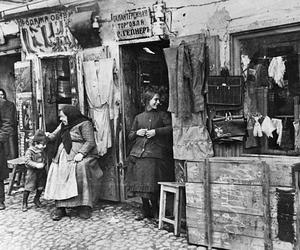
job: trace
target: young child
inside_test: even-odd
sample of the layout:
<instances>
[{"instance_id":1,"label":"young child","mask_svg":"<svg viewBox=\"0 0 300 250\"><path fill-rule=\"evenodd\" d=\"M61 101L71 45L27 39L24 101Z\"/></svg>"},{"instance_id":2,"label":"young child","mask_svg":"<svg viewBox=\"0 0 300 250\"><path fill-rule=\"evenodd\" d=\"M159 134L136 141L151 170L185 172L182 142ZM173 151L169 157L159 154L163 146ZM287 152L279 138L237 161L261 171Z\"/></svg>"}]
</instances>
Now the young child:
<instances>
[{"instance_id":1,"label":"young child","mask_svg":"<svg viewBox=\"0 0 300 250\"><path fill-rule=\"evenodd\" d=\"M28 197L31 191L36 190L36 194L34 198L34 203L37 207L41 207L40 197L44 189L46 181L46 173L45 168L46 162L46 158L44 150L46 145L46 137L45 133L41 130L37 130L34 136L32 141L32 145L27 150L25 154L25 165L27 168L25 183L25 189L23 193L22 211L25 212L28 210Z\"/></svg>"}]
</instances>

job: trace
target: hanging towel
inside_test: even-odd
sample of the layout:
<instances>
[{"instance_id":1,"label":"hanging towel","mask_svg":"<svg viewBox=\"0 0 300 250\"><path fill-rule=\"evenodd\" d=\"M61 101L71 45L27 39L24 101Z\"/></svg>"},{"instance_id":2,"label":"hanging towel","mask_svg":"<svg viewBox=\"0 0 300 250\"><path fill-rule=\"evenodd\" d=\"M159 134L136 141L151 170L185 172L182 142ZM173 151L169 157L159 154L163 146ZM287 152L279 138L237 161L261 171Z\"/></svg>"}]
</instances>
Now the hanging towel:
<instances>
[{"instance_id":1,"label":"hanging towel","mask_svg":"<svg viewBox=\"0 0 300 250\"><path fill-rule=\"evenodd\" d=\"M285 63L282 57L280 56L276 57L275 57L272 59L268 69L268 73L270 77L272 77L277 85L282 88L284 87L284 83L283 79L285 71L286 70Z\"/></svg>"},{"instance_id":2,"label":"hanging towel","mask_svg":"<svg viewBox=\"0 0 300 250\"><path fill-rule=\"evenodd\" d=\"M256 137L261 137L263 136L262 131L261 124L260 126L259 119L262 117L260 116L255 116L253 117L255 121L253 132L253 135Z\"/></svg>"},{"instance_id":3,"label":"hanging towel","mask_svg":"<svg viewBox=\"0 0 300 250\"><path fill-rule=\"evenodd\" d=\"M272 122L276 129L276 132L278 135L277 143L280 147L281 143L282 137L282 132L283 128L282 121L281 119L272 118Z\"/></svg>"},{"instance_id":4,"label":"hanging towel","mask_svg":"<svg viewBox=\"0 0 300 250\"><path fill-rule=\"evenodd\" d=\"M272 132L276 129L271 120L270 117L266 116L263 121L261 126L262 130L263 133L266 134L267 137L271 137L273 138Z\"/></svg>"}]
</instances>

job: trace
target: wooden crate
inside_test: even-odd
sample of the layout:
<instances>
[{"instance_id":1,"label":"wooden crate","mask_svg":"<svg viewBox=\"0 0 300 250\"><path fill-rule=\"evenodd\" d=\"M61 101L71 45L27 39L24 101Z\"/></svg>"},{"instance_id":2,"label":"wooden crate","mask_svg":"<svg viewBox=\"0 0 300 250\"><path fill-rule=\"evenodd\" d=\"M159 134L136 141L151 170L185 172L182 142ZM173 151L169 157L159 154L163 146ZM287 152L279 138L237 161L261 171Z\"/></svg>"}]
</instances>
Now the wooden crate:
<instances>
[{"instance_id":1,"label":"wooden crate","mask_svg":"<svg viewBox=\"0 0 300 250\"><path fill-rule=\"evenodd\" d=\"M293 164L299 162L300 158L282 156L278 157L268 156L248 156L246 157L215 157L196 162L187 162L186 207L188 238L189 243L204 246L208 248L216 248L238 250L296 250L297 232L296 214L299 209L296 203L296 194L292 168Z\"/></svg>"}]
</instances>

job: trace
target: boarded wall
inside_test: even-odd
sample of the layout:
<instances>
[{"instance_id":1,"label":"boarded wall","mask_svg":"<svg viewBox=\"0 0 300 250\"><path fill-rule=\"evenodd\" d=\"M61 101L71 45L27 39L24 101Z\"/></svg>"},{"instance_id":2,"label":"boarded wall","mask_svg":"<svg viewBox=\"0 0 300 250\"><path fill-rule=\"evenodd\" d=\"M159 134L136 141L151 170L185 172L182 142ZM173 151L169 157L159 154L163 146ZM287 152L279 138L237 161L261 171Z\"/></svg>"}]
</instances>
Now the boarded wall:
<instances>
[{"instance_id":1,"label":"boarded wall","mask_svg":"<svg viewBox=\"0 0 300 250\"><path fill-rule=\"evenodd\" d=\"M187 204L186 211L189 243L238 250L263 250L267 249L292 250L297 237L295 233L296 225L295 217L297 208L295 201L295 191L293 181L292 165L297 162L298 158L280 157L234 157L222 158L217 157L197 162L187 162L187 173L186 194ZM271 248L265 248L266 244Z\"/></svg>"}]
</instances>

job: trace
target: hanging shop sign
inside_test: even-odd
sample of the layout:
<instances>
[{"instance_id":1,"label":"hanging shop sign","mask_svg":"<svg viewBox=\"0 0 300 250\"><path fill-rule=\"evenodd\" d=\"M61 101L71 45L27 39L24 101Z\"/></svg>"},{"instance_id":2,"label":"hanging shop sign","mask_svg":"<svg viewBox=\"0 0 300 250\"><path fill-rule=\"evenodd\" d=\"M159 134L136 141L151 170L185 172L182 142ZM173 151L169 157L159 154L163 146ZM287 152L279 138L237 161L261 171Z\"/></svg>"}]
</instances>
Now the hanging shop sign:
<instances>
[{"instance_id":1,"label":"hanging shop sign","mask_svg":"<svg viewBox=\"0 0 300 250\"><path fill-rule=\"evenodd\" d=\"M148 8L143 8L135 10L130 10L124 13L113 15L112 16L113 26L116 38L118 41L134 39L138 38L142 38L151 37L152 33L151 32L151 22L150 9Z\"/></svg>"},{"instance_id":2,"label":"hanging shop sign","mask_svg":"<svg viewBox=\"0 0 300 250\"><path fill-rule=\"evenodd\" d=\"M61 52L70 51L78 47L77 42L71 33L68 27L70 16L73 13L69 11L61 11L55 13L32 17L19 19L17 21L19 25L23 50L27 53L42 53Z\"/></svg>"}]
</instances>

